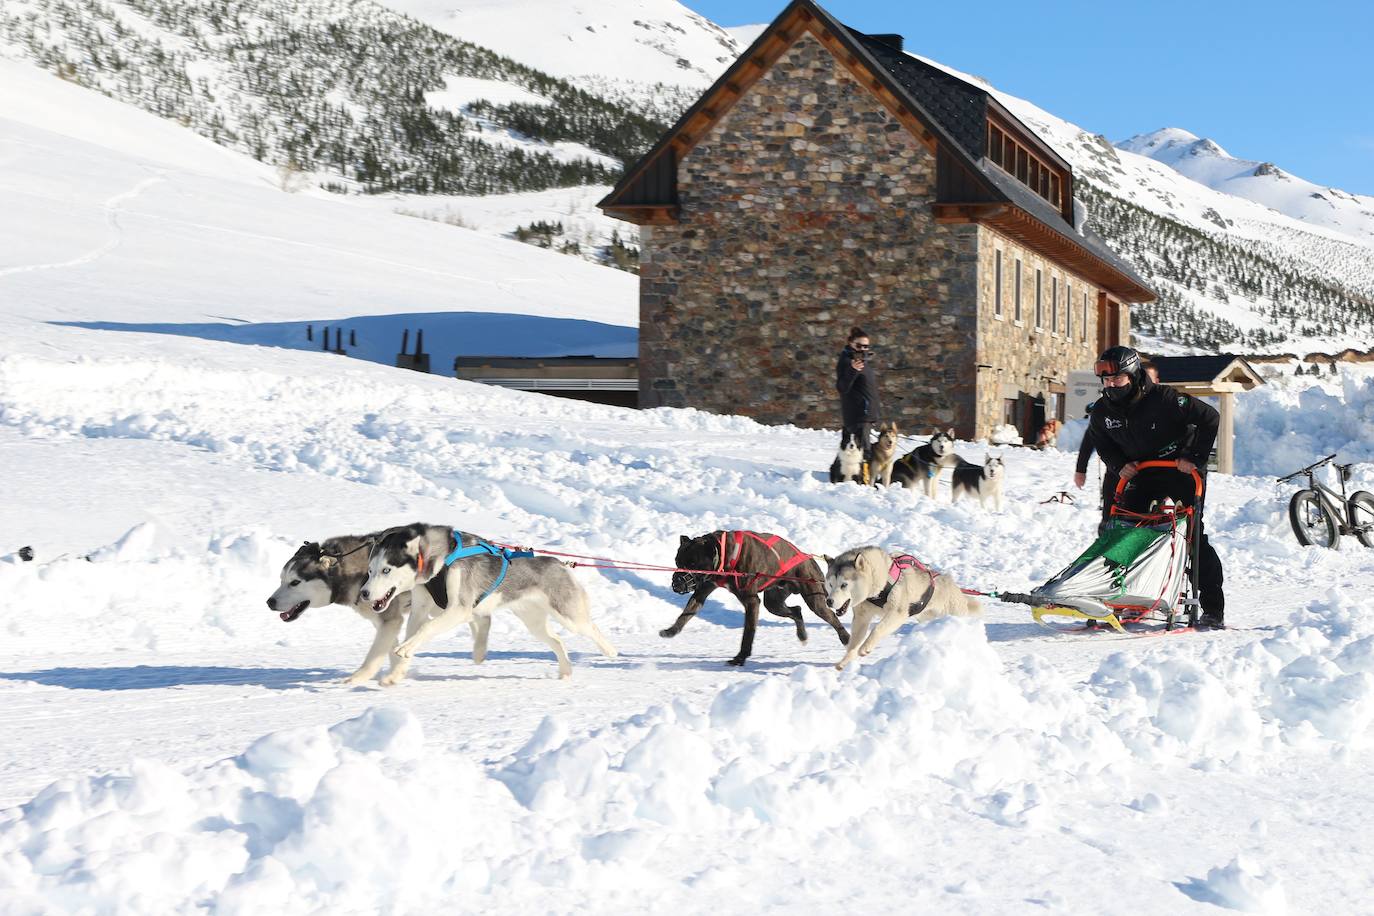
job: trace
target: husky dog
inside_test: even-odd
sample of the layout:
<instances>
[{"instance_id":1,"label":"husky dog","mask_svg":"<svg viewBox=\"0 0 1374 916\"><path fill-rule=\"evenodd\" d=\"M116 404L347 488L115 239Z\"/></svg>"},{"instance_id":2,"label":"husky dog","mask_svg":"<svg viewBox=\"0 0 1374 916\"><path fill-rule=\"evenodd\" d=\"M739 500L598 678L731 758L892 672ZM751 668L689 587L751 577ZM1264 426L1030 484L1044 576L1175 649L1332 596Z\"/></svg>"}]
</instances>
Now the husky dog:
<instances>
[{"instance_id":1,"label":"husky dog","mask_svg":"<svg viewBox=\"0 0 1374 916\"><path fill-rule=\"evenodd\" d=\"M952 578L944 574L930 574L915 565L914 559L906 555L889 555L876 545L848 550L830 563L826 578L830 606L854 606L851 638L846 652L836 668L842 670L857 657L870 654L878 643L900 627L909 617L921 622L944 616L974 616L981 613L981 605L975 598L963 594ZM876 617L877 622L870 632L869 627Z\"/></svg>"},{"instance_id":2,"label":"husky dog","mask_svg":"<svg viewBox=\"0 0 1374 916\"><path fill-rule=\"evenodd\" d=\"M962 460L954 453L954 430L933 432L928 443L921 446L896 461L891 476L894 482L905 487L921 486L929 498L936 499L939 476L944 469L956 466Z\"/></svg>"},{"instance_id":3,"label":"husky dog","mask_svg":"<svg viewBox=\"0 0 1374 916\"><path fill-rule=\"evenodd\" d=\"M820 568L813 558L779 536L745 531L715 531L695 538L681 537L674 565L680 569L672 577L672 590L680 594L693 593L683 611L672 625L660 632L660 637L671 638L678 634L717 587L725 587L740 601L745 611L745 625L739 652L728 664L742 666L751 654L760 604L773 615L794 620L798 640L806 642L807 634L800 609L786 604L788 596L799 594L814 613L834 628L842 644L849 643L849 635L835 613L826 605Z\"/></svg>"},{"instance_id":4,"label":"husky dog","mask_svg":"<svg viewBox=\"0 0 1374 916\"><path fill-rule=\"evenodd\" d=\"M840 483L848 481L864 484L868 482L869 472L862 445L853 437L845 437L830 470L830 483Z\"/></svg>"},{"instance_id":5,"label":"husky dog","mask_svg":"<svg viewBox=\"0 0 1374 916\"><path fill-rule=\"evenodd\" d=\"M881 425L877 441L872 447L869 466L871 480L875 486L880 479L884 487L891 485L894 464L897 457L898 431L895 421Z\"/></svg>"},{"instance_id":6,"label":"husky dog","mask_svg":"<svg viewBox=\"0 0 1374 916\"><path fill-rule=\"evenodd\" d=\"M987 456L983 466L967 463L961 463L954 468L952 474L952 501L957 502L964 496L977 497L981 506L986 507L990 500L999 512L1003 507L1003 484L1005 473L1003 458L999 456Z\"/></svg>"},{"instance_id":7,"label":"husky dog","mask_svg":"<svg viewBox=\"0 0 1374 916\"><path fill-rule=\"evenodd\" d=\"M368 573L368 552L372 542L381 536L378 532L366 535L335 537L321 543L307 542L287 561L281 572L281 583L265 603L285 622L295 621L309 608L337 604L349 607L370 621L376 629L375 638L361 666L343 682L350 685L362 684L375 676L390 654L391 668L383 683L389 685L403 677L408 663L393 652L400 629L410 607L409 595L395 602L381 614L374 613L369 602L359 594Z\"/></svg>"},{"instance_id":8,"label":"husky dog","mask_svg":"<svg viewBox=\"0 0 1374 916\"><path fill-rule=\"evenodd\" d=\"M551 616L570 631L591 638L607 658L618 654L590 619L587 594L565 566L552 557L517 558L509 562L502 577L503 559L489 554L464 557L445 566L445 558L459 546L469 547L483 542L482 538L447 527L418 523L385 531L371 550L366 580L360 595L376 614L384 614L399 597L410 591L413 608L427 611L422 622L394 651L401 659L409 659L430 639L466 621L475 623L473 659L477 664L484 660L491 614L506 606L523 622L532 636L548 645L557 656L560 678L570 678L572 667L562 640L548 627Z\"/></svg>"}]
</instances>

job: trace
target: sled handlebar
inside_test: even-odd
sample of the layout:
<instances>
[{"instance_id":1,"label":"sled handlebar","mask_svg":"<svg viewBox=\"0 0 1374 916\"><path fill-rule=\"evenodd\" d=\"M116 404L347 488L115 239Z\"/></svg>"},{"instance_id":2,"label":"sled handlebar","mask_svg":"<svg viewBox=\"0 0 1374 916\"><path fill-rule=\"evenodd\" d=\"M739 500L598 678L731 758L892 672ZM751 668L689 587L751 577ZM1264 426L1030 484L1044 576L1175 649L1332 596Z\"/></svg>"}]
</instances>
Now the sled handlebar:
<instances>
[{"instance_id":1,"label":"sled handlebar","mask_svg":"<svg viewBox=\"0 0 1374 916\"><path fill-rule=\"evenodd\" d=\"M1150 460L1137 463L1137 472L1152 468L1168 468L1183 473L1179 467L1177 460ZM1194 482L1195 492L1195 498L1202 496L1204 487L1203 479L1195 468L1191 473ZM1115 491L1116 498L1120 497L1129 481L1124 479L1118 479Z\"/></svg>"}]
</instances>

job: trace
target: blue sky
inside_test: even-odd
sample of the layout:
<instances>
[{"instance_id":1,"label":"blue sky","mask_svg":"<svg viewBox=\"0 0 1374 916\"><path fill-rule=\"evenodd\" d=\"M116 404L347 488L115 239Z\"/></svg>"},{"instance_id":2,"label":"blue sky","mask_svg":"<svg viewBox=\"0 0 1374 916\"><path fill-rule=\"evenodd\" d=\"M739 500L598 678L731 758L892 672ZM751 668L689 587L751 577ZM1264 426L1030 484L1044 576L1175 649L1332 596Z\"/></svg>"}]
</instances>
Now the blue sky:
<instances>
[{"instance_id":1,"label":"blue sky","mask_svg":"<svg viewBox=\"0 0 1374 916\"><path fill-rule=\"evenodd\" d=\"M1374 2L1317 0L1307 3L1212 0L1099 3L984 2L972 4L878 0L820 0L838 19L862 31L903 33L907 49L984 78L1001 89L1114 141L1162 127L1180 127L1215 141L1235 157L1269 161L1308 180L1374 196ZM785 0L682 0L686 6L725 26L771 21L786 5Z\"/></svg>"}]
</instances>

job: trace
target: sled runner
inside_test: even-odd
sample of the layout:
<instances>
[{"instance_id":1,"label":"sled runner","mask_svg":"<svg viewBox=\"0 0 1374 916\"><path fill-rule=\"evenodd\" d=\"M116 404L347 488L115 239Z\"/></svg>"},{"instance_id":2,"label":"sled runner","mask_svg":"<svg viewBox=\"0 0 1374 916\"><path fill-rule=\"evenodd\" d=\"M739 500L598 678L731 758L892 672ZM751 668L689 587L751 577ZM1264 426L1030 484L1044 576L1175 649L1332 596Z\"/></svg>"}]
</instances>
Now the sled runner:
<instances>
[{"instance_id":1,"label":"sled runner","mask_svg":"<svg viewBox=\"0 0 1374 916\"><path fill-rule=\"evenodd\" d=\"M1201 476L1193 470L1193 505L1187 506L1165 497L1143 513L1130 512L1121 506L1121 497L1129 482L1119 480L1106 525L1095 542L1070 565L1030 594L1001 597L1031 605L1033 620L1051 627L1046 618L1067 618L1109 628L1124 634L1130 625L1161 621L1165 632L1195 627L1201 610L1197 599L1197 520L1200 515L1204 488ZM1139 472L1180 472L1175 461L1149 461L1140 463Z\"/></svg>"}]
</instances>

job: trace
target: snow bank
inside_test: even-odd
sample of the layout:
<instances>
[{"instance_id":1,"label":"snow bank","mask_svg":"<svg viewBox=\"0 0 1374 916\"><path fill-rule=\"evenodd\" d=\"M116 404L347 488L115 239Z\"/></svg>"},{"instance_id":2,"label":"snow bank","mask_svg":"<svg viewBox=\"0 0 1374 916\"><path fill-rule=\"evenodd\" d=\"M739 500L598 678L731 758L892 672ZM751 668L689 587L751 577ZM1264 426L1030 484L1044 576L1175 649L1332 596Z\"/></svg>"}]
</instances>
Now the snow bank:
<instances>
[{"instance_id":1,"label":"snow bank","mask_svg":"<svg viewBox=\"0 0 1374 916\"><path fill-rule=\"evenodd\" d=\"M1335 452L1341 462L1374 463L1374 376L1346 367L1340 379L1305 382L1300 379L1280 378L1236 398L1237 473L1280 477ZM1374 469L1366 468L1364 472L1374 484Z\"/></svg>"},{"instance_id":2,"label":"snow bank","mask_svg":"<svg viewBox=\"0 0 1374 916\"><path fill-rule=\"evenodd\" d=\"M13 912L54 903L65 909L181 910L208 905L221 912L351 910L419 911L440 901L513 904L556 890L570 908L611 889L653 892L676 845L731 849L746 868L762 868L780 839L818 856L838 838L862 848L876 837L901 835L909 806L934 796L1003 828L1054 831L1071 818L1062 805L1095 787L1128 788L1134 774L1245 765L1285 744L1337 749L1368 746L1374 709L1374 604L1333 599L1315 603L1270 637L1233 654L1211 646L1192 662L1170 653L1120 653L1107 660L1086 684L1071 684L1033 659L1005 668L977 622L950 619L908 631L893 656L840 674L815 667L725 687L700 705L678 700L588 734L571 734L550 717L510 759L483 766L455 753L424 751L418 720L406 710L379 707L329 728L304 728L266 735L237 756L188 773L141 761L124 774L58 781L0 821L0 883L12 889L4 907ZM1238 859L1178 887L1191 896L1239 909L1280 913L1286 898L1275 875ZM1165 804L1148 793L1134 807L1158 814Z\"/></svg>"}]
</instances>

